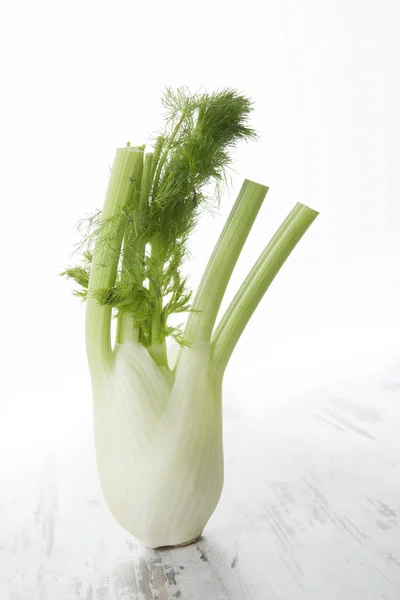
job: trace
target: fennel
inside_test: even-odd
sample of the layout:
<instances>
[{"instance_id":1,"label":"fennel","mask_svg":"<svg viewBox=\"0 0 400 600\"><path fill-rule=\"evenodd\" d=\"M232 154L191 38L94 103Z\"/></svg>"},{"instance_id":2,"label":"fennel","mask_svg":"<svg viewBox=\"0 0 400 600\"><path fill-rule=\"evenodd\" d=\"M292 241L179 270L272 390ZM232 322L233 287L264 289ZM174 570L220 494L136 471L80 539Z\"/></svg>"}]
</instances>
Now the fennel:
<instances>
[{"instance_id":1,"label":"fennel","mask_svg":"<svg viewBox=\"0 0 400 600\"><path fill-rule=\"evenodd\" d=\"M255 139L257 133L247 124L252 107L249 99L230 89L212 94L190 94L183 87L174 92L168 88L162 98L166 114L165 128L155 141L153 152L145 152L145 146L128 146L117 150L102 211L89 218L81 249L83 258L80 265L66 269L63 275L73 279L81 288L74 293L86 301L86 346L93 387L95 440L99 477L105 498L118 523L150 547L184 544L199 536L219 501L223 483L222 412L221 404L223 376L233 350L262 297L286 259L317 216L318 212L298 203L263 252L217 325L216 320L232 272L268 190L266 186L246 180L216 245L194 299L181 270L188 253L188 241L202 211L217 207L231 160L230 152L239 141ZM175 366L169 365L166 338L174 338L182 348ZM189 313L185 327L171 325L171 315ZM118 319L115 345L111 338L111 317ZM214 196L207 193L212 182L216 190Z\"/></svg>"}]
</instances>

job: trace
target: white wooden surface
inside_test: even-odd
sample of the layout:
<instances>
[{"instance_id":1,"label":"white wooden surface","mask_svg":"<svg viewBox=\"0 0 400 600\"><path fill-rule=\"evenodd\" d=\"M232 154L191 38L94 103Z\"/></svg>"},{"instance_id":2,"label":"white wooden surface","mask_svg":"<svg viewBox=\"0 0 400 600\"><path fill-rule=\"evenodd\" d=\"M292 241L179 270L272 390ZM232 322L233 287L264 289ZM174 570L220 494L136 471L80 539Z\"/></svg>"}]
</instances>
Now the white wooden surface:
<instances>
[{"instance_id":1,"label":"white wooden surface","mask_svg":"<svg viewBox=\"0 0 400 600\"><path fill-rule=\"evenodd\" d=\"M222 500L198 544L183 548L155 552L141 546L113 520L102 498L97 479L91 433L87 423L77 427L68 444L48 444L47 448L29 450L19 457L1 456L0 537L0 600L256 600L394 600L400 598L400 370L392 366L379 376L320 386L311 392L294 393L281 397L246 398L228 389L225 413L226 481Z\"/></svg>"}]
</instances>

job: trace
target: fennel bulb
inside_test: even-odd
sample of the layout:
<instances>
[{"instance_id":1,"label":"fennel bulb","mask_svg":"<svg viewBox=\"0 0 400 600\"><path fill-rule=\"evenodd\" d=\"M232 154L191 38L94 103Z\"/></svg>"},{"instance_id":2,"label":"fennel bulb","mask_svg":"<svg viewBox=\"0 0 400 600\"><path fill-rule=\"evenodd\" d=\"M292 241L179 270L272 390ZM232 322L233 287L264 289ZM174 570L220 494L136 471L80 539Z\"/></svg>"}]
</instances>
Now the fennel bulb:
<instances>
[{"instance_id":1,"label":"fennel bulb","mask_svg":"<svg viewBox=\"0 0 400 600\"><path fill-rule=\"evenodd\" d=\"M251 108L250 101L231 89L213 94L190 95L184 88L174 92L167 88L163 101L167 114L165 132L157 137L153 152L145 153L145 146L121 148L117 150L102 211L89 218L82 246L83 256L81 264L67 269L63 274L75 280L82 288L74 293L86 300L86 347L92 381L95 441L99 479L108 507L121 526L150 547L186 544L199 537L218 503L223 486L222 383L228 361L247 323L280 268L319 213L301 204L296 205L264 250L216 327L216 319L231 274L268 190L265 186L246 180L212 254L194 299L181 270L187 254L187 243L201 210L211 202L205 187L212 181L218 184L223 181L230 161L229 151L239 140L255 138L257 134L246 125ZM175 366L171 369L165 344L168 337L174 338L181 347ZM189 317L184 328L170 325L170 315L187 312ZM113 314L118 319L115 343L111 341L111 319Z\"/></svg>"},{"instance_id":2,"label":"fennel bulb","mask_svg":"<svg viewBox=\"0 0 400 600\"><path fill-rule=\"evenodd\" d=\"M137 341L127 341L116 347L115 360L111 370L105 374L99 389L94 398L94 425L99 477L106 501L112 513L121 525L148 546L155 547L185 543L199 536L218 503L222 489L223 469L221 401L221 384L213 377L210 362L210 342L198 342L190 349L185 348L180 359L172 388L144 348Z\"/></svg>"}]
</instances>

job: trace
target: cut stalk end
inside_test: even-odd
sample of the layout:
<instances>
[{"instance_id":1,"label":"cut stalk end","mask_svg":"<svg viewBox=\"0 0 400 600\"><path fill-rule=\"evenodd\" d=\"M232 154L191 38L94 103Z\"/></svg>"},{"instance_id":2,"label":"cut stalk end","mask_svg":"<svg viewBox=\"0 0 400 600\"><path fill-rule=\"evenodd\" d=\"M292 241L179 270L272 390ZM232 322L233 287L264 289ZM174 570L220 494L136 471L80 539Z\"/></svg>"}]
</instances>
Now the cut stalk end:
<instances>
[{"instance_id":1,"label":"cut stalk end","mask_svg":"<svg viewBox=\"0 0 400 600\"><path fill-rule=\"evenodd\" d=\"M295 247L318 215L318 212L302 204L298 203L284 221L262 253L246 278L226 311L214 333L212 339L214 364L216 369L223 373L228 363L233 351L253 313L277 274Z\"/></svg>"}]
</instances>

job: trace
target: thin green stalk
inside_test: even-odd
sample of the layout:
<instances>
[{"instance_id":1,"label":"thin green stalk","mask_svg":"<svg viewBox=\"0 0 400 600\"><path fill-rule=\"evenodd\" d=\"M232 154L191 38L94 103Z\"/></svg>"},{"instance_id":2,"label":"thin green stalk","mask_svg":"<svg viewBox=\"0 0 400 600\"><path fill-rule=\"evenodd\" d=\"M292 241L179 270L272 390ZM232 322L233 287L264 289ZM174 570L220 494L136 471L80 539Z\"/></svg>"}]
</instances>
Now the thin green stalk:
<instances>
[{"instance_id":1,"label":"thin green stalk","mask_svg":"<svg viewBox=\"0 0 400 600\"><path fill-rule=\"evenodd\" d=\"M243 331L265 293L282 266L297 244L316 218L319 213L302 204L298 203L281 225L259 258L246 278L229 306L215 331L212 338L214 367L219 371L223 373L234 349Z\"/></svg>"},{"instance_id":2,"label":"thin green stalk","mask_svg":"<svg viewBox=\"0 0 400 600\"><path fill-rule=\"evenodd\" d=\"M162 148L165 140L163 136L158 136L154 147L153 158L151 167L150 186L154 185L153 184L154 179L156 170L160 157Z\"/></svg>"},{"instance_id":3,"label":"thin green stalk","mask_svg":"<svg viewBox=\"0 0 400 600\"><path fill-rule=\"evenodd\" d=\"M156 300L153 315L151 327L151 345L149 349L149 353L158 365L168 367L166 340L161 338L160 333L160 328L161 316L163 305L163 299L161 293L162 273L164 268L163 249L162 239L158 236L155 236L152 241L152 249L151 247L152 260L155 268L156 280L149 284L156 296Z\"/></svg>"},{"instance_id":4,"label":"thin green stalk","mask_svg":"<svg viewBox=\"0 0 400 600\"><path fill-rule=\"evenodd\" d=\"M148 204L148 200L150 191L151 181L151 177L153 162L153 153L146 153L144 163L143 173L142 180L140 198L140 203L139 207L141 211L145 210Z\"/></svg>"},{"instance_id":5,"label":"thin green stalk","mask_svg":"<svg viewBox=\"0 0 400 600\"><path fill-rule=\"evenodd\" d=\"M151 255L156 274L156 282L149 281L150 290L157 294L151 326L151 345L149 348L149 352L155 362L160 366L168 367L167 351L165 339L160 339L160 323L162 308L163 308L160 287L164 265L163 254L163 244L160 236L156 234L151 241ZM161 152L165 139L161 136L158 138L154 153L153 165L151 173L151 183L153 200L156 196L163 166L164 165L169 151L173 143L186 116L184 112L176 125L161 156Z\"/></svg>"},{"instance_id":6,"label":"thin green stalk","mask_svg":"<svg viewBox=\"0 0 400 600\"><path fill-rule=\"evenodd\" d=\"M162 309L162 299L159 288L162 277L161 276L164 266L164 262L162 258L162 241L159 236L154 236L151 242L151 255L156 273L156 281L149 283L150 291L155 292L158 296L155 304L151 327L151 344L148 350L154 361L160 366L168 367L166 340L160 340L160 333L159 328ZM149 194L151 189L153 199L155 197L158 187L162 169L171 146L175 138L184 119L184 113L176 126L161 156L165 139L163 136L159 136L155 145L149 180Z\"/></svg>"},{"instance_id":7,"label":"thin green stalk","mask_svg":"<svg viewBox=\"0 0 400 600\"><path fill-rule=\"evenodd\" d=\"M102 288L108 288L114 286L116 279L119 259L119 255L124 233L124 223L122 221L114 241L114 246L105 261L104 250L101 240L97 241L94 250L88 286L86 314L86 346L89 365L91 371L103 369L110 365L112 358L111 331L111 321L112 311L110 307L99 305L93 297L93 291ZM125 207L132 197L135 189L135 180L142 169L143 159L143 151L134 147L128 147L117 150L112 168L101 218L103 221L116 215Z\"/></svg>"},{"instance_id":8,"label":"thin green stalk","mask_svg":"<svg viewBox=\"0 0 400 600\"><path fill-rule=\"evenodd\" d=\"M200 341L209 341L211 337L219 309L233 270L250 231L269 188L251 181L245 180L239 194L212 254L202 278L193 303L193 309L200 312L191 312L186 325L185 337L190 344Z\"/></svg>"},{"instance_id":9,"label":"thin green stalk","mask_svg":"<svg viewBox=\"0 0 400 600\"><path fill-rule=\"evenodd\" d=\"M169 370L169 366L167 353L166 340L161 340L163 341L153 343L148 349L150 355L156 364L160 367L164 367Z\"/></svg>"},{"instance_id":10,"label":"thin green stalk","mask_svg":"<svg viewBox=\"0 0 400 600\"><path fill-rule=\"evenodd\" d=\"M129 273L136 270L136 279L139 285L141 285L140 276L142 272L142 264L144 260L145 250L145 244L142 240L138 239L141 233L140 229L140 225L137 213L144 211L147 205L151 181L151 170L153 155L152 153L146 153L141 180L140 192L134 200L137 206L133 214L135 235L137 239L128 241L135 246L134 256L135 258L135 264L127 264L126 252L123 253L122 268L122 279L124 276L124 269ZM118 320L116 338L117 343L122 343L127 340L139 340L140 332L140 328L136 326L133 314L125 313ZM124 243L128 240L124 239Z\"/></svg>"},{"instance_id":11,"label":"thin green stalk","mask_svg":"<svg viewBox=\"0 0 400 600\"><path fill-rule=\"evenodd\" d=\"M120 344L127 340L132 340L139 341L139 328L136 327L133 315L129 314L125 314L117 318L116 342Z\"/></svg>"},{"instance_id":12,"label":"thin green stalk","mask_svg":"<svg viewBox=\"0 0 400 600\"><path fill-rule=\"evenodd\" d=\"M167 157L169 151L177 135L182 124L186 117L186 111L182 111L182 114L171 135L159 161L156 167L154 178L153 187L153 197L155 197L157 192L158 187L162 169Z\"/></svg>"}]
</instances>

